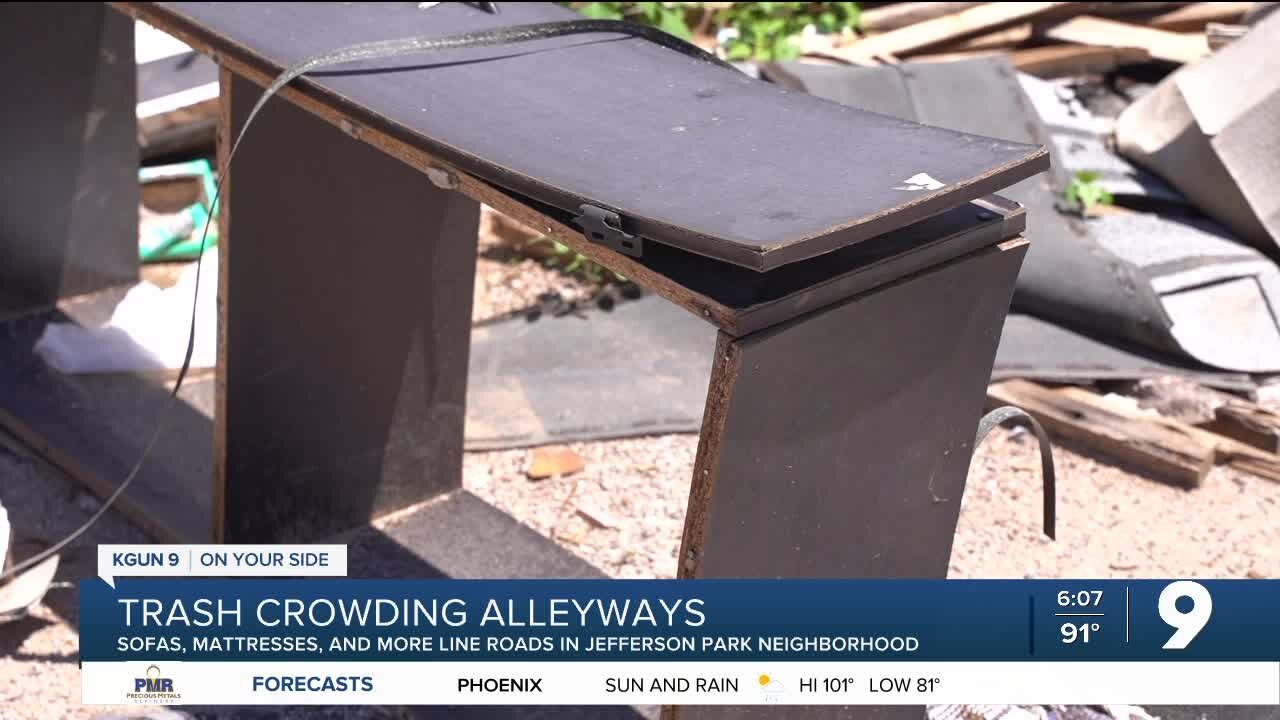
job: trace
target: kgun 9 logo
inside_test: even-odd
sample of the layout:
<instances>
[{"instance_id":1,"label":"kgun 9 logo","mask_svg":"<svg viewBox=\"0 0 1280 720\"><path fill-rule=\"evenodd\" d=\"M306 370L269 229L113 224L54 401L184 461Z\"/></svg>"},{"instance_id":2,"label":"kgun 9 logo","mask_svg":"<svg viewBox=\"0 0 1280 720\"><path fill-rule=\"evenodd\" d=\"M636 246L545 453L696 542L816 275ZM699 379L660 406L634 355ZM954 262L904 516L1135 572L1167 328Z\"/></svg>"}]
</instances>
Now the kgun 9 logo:
<instances>
[{"instance_id":1,"label":"kgun 9 logo","mask_svg":"<svg viewBox=\"0 0 1280 720\"><path fill-rule=\"evenodd\" d=\"M1158 610L1160 619L1176 630L1164 645L1162 649L1173 650L1185 649L1207 624L1212 613L1213 602L1209 591L1202 585L1193 581L1176 581L1171 583L1162 590L1158 600ZM1189 607L1185 612L1178 607L1179 602L1185 598L1190 600Z\"/></svg>"}]
</instances>

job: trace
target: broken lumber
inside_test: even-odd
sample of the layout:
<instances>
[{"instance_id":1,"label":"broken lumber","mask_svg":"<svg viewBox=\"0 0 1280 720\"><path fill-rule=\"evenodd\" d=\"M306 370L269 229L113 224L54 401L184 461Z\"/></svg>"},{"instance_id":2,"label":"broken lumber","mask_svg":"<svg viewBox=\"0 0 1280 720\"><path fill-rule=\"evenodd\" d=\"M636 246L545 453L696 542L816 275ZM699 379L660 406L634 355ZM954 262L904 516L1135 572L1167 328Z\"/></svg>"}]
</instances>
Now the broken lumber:
<instances>
[{"instance_id":1,"label":"broken lumber","mask_svg":"<svg viewBox=\"0 0 1280 720\"><path fill-rule=\"evenodd\" d=\"M1134 417L1158 420L1169 427L1185 433L1203 445L1214 449L1214 461L1268 480L1280 482L1280 455L1264 451L1232 438L1223 436L1207 430L1176 421L1146 414L1135 407L1123 411L1131 413ZM1068 396L1077 398L1088 397L1096 398L1100 397L1081 388L1065 387L1054 391Z\"/></svg>"},{"instance_id":2,"label":"broken lumber","mask_svg":"<svg viewBox=\"0 0 1280 720\"><path fill-rule=\"evenodd\" d=\"M1016 24L1070 6L1068 2L1003 2L981 4L962 11L902 27L888 32L867 37L845 47L833 49L832 54L849 62L864 63L880 58L896 56L927 47Z\"/></svg>"},{"instance_id":3,"label":"broken lumber","mask_svg":"<svg viewBox=\"0 0 1280 720\"><path fill-rule=\"evenodd\" d=\"M1131 14L1145 12L1150 13L1167 11L1190 4L1186 2L1092 2L1088 3L1080 3L1082 13L1087 13L1097 15L1115 15Z\"/></svg>"},{"instance_id":4,"label":"broken lumber","mask_svg":"<svg viewBox=\"0 0 1280 720\"><path fill-rule=\"evenodd\" d=\"M1034 26L1030 23L1022 23L1002 29L976 35L963 39L944 43L929 47L924 51L929 53L986 50L1006 50L1025 43L1034 36Z\"/></svg>"},{"instance_id":5,"label":"broken lumber","mask_svg":"<svg viewBox=\"0 0 1280 720\"><path fill-rule=\"evenodd\" d=\"M1280 482L1280 455L1265 451L1238 440L1141 410L1134 404L1117 402L1078 387L1051 388L1022 380L1011 380L991 385L988 390L988 405L1015 404L1036 417L1049 432L1079 442L1083 445L1122 459L1191 487L1198 485L1203 479L1197 464L1207 452L1213 462L1275 482Z\"/></svg>"},{"instance_id":6,"label":"broken lumber","mask_svg":"<svg viewBox=\"0 0 1280 720\"><path fill-rule=\"evenodd\" d=\"M1163 13L1142 21L1145 26L1162 30L1177 32L1202 31L1209 22L1228 23L1237 23L1254 6L1254 2L1197 2Z\"/></svg>"},{"instance_id":7,"label":"broken lumber","mask_svg":"<svg viewBox=\"0 0 1280 720\"><path fill-rule=\"evenodd\" d=\"M1270 453L1280 452L1280 415L1253 404L1239 401L1233 401L1214 409L1215 418L1200 425L1203 429L1244 443Z\"/></svg>"},{"instance_id":8,"label":"broken lumber","mask_svg":"<svg viewBox=\"0 0 1280 720\"><path fill-rule=\"evenodd\" d=\"M1053 389L1023 380L1010 380L991 385L988 390L988 408L1004 405L1013 405L1021 408L1036 418L1050 434L1072 440L1084 446L1138 466L1161 478L1190 489L1201 485L1215 459L1215 449L1190 436L1175 423L1119 408L1090 392L1066 393L1076 388Z\"/></svg>"},{"instance_id":9,"label":"broken lumber","mask_svg":"<svg viewBox=\"0 0 1280 720\"><path fill-rule=\"evenodd\" d=\"M956 52L943 52L918 55L910 58L910 62L926 63L963 61L986 57L1006 56L1006 52L998 50L989 49L987 50L975 50Z\"/></svg>"},{"instance_id":10,"label":"broken lumber","mask_svg":"<svg viewBox=\"0 0 1280 720\"><path fill-rule=\"evenodd\" d=\"M1139 47L1145 49L1152 58L1181 63L1191 63L1208 54L1209 48L1203 34L1182 34L1089 16L1078 16L1045 28L1042 33L1045 37L1064 42L1117 48Z\"/></svg>"},{"instance_id":11,"label":"broken lumber","mask_svg":"<svg viewBox=\"0 0 1280 720\"><path fill-rule=\"evenodd\" d=\"M860 15L859 28L865 32L885 32L958 12L982 4L981 2L901 2L863 10Z\"/></svg>"},{"instance_id":12,"label":"broken lumber","mask_svg":"<svg viewBox=\"0 0 1280 720\"><path fill-rule=\"evenodd\" d=\"M1018 50L1010 53L1010 60L1017 69L1044 78L1050 78L1105 73L1123 65L1143 62L1151 58L1149 53L1143 48L1119 48L1072 44L1067 44Z\"/></svg>"},{"instance_id":13,"label":"broken lumber","mask_svg":"<svg viewBox=\"0 0 1280 720\"><path fill-rule=\"evenodd\" d=\"M1280 482L1280 455L1263 451L1237 440L1219 435L1204 429L1191 427L1190 432L1202 442L1213 446L1215 451L1215 462L1276 482Z\"/></svg>"}]
</instances>

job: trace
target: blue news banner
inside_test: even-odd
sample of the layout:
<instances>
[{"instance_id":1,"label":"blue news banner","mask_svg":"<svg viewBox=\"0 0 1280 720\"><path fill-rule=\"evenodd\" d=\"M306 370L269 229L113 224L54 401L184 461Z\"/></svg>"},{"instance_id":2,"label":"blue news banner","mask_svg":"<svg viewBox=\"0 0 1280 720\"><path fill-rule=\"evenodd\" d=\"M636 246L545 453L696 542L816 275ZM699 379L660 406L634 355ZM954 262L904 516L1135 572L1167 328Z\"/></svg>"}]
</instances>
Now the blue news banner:
<instances>
[{"instance_id":1,"label":"blue news banner","mask_svg":"<svg viewBox=\"0 0 1280 720\"><path fill-rule=\"evenodd\" d=\"M165 660L260 660L485 661L508 660L881 660L986 661L1064 660L1280 660L1280 580L1216 581L791 580L607 581L309 579L305 580L119 579L115 590L97 579L80 582L81 661ZM426 634L435 640L429 653L411 641ZM272 640L254 649L238 638ZM480 639L477 650L449 640ZM1165 644L1185 638L1185 645L1172 653Z\"/></svg>"},{"instance_id":2,"label":"blue news banner","mask_svg":"<svg viewBox=\"0 0 1280 720\"><path fill-rule=\"evenodd\" d=\"M1144 702L1207 697L1189 694L1192 663L1222 678L1216 698L1259 685L1241 701L1280 703L1280 581L1036 580L1032 581L872 580L535 581L531 580L185 579L117 579L115 589L96 579L80 583L80 656L86 675L84 696L111 699L125 684L172 676L183 665L188 697L200 697L201 680L220 676L218 694L247 701L284 702L260 692L307 688L324 692L290 695L290 702L468 701L466 678L547 675L554 692L538 680L523 694L484 697L486 702L639 702L719 702L714 695L654 695L641 679L636 695L616 694L616 678L591 679L594 673L644 677L695 677L704 691L703 675L734 677L735 703L775 686L783 703L858 702L1010 701L965 675L965 692L939 668L965 669L981 663L1004 663L1015 700L1050 702L1027 694L1052 694L1066 672L1084 671L1071 688L1109 683L1119 671L1151 686ZM1099 696L1052 695L1065 702L1132 702L1120 682ZM424 698L425 679L396 681L396 665L434 663L414 677L445 678ZM292 679L336 674L359 676L354 695L328 692L349 687ZM876 694L896 672L904 678L899 699ZM88 668L128 668L91 684ZM838 691L828 699L802 695L806 689L824 689Z\"/></svg>"}]
</instances>

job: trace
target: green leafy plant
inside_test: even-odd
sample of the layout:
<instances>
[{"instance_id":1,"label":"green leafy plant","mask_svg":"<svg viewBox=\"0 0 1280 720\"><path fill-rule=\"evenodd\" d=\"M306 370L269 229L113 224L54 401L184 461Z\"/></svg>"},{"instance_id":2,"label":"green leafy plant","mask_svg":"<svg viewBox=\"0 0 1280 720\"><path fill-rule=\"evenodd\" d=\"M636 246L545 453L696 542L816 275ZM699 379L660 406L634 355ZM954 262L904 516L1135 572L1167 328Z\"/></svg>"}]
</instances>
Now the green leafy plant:
<instances>
[{"instance_id":1,"label":"green leafy plant","mask_svg":"<svg viewBox=\"0 0 1280 720\"><path fill-rule=\"evenodd\" d=\"M668 33L686 40L690 40L691 32L686 20L687 5L699 5L699 3L659 2L588 2L586 3L566 3L588 17L598 19L622 19L654 26Z\"/></svg>"},{"instance_id":2,"label":"green leafy plant","mask_svg":"<svg viewBox=\"0 0 1280 720\"><path fill-rule=\"evenodd\" d=\"M736 2L718 11L715 24L722 28L734 28L738 33L724 44L725 56L730 60L754 59L764 61L793 59L799 55L801 49L798 40L807 27L812 26L821 34L836 33L857 27L860 19L859 6L854 2Z\"/></svg>"},{"instance_id":3,"label":"green leafy plant","mask_svg":"<svg viewBox=\"0 0 1280 720\"><path fill-rule=\"evenodd\" d=\"M690 19L694 19L699 34L719 35L720 30L730 29L723 41L724 55L731 60L753 59L763 61L794 59L801 51L799 39L809 26L821 34L844 32L858 27L860 18L859 5L854 2L561 2L589 17L603 19L622 19L654 26L686 40L691 39Z\"/></svg>"},{"instance_id":4,"label":"green leafy plant","mask_svg":"<svg viewBox=\"0 0 1280 720\"><path fill-rule=\"evenodd\" d=\"M1100 173L1093 171L1076 171L1064 191L1064 196L1067 202L1080 206L1084 213L1089 213L1094 206L1101 205L1109 205L1114 203L1114 196L1099 183L1101 177Z\"/></svg>"},{"instance_id":5,"label":"green leafy plant","mask_svg":"<svg viewBox=\"0 0 1280 720\"><path fill-rule=\"evenodd\" d=\"M543 262L546 267L558 269L566 274L578 276L596 285L614 282L625 282L626 278L608 269L550 236L543 236L530 241L529 245L545 245L547 250L539 254L545 255Z\"/></svg>"}]
</instances>

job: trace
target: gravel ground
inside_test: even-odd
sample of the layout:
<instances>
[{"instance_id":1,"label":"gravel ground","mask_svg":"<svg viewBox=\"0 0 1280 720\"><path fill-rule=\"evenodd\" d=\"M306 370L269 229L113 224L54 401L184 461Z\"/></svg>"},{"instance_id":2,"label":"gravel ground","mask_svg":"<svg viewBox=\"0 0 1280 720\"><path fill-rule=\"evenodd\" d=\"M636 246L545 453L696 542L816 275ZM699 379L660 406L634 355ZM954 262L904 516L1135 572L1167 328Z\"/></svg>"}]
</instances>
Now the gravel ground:
<instances>
[{"instance_id":1,"label":"gravel ground","mask_svg":"<svg viewBox=\"0 0 1280 720\"><path fill-rule=\"evenodd\" d=\"M0 719L82 717L92 714L80 706L80 677L78 665L78 604L73 587L55 587L26 619L0 626ZM14 556L20 559L36 554L79 526L100 506L98 502L56 471L27 455L0 432L0 499L8 510L15 541ZM61 559L56 581L69 583L96 576L96 543L147 543L148 538L117 513L107 512Z\"/></svg>"},{"instance_id":2,"label":"gravel ground","mask_svg":"<svg viewBox=\"0 0 1280 720\"><path fill-rule=\"evenodd\" d=\"M477 259L475 296L473 302L473 322L482 322L500 318L510 313L526 310L536 305L538 296L555 295L565 303L580 302L588 299L595 294L595 287L577 278L547 267L535 259L510 256L500 249L496 249Z\"/></svg>"},{"instance_id":3,"label":"gravel ground","mask_svg":"<svg viewBox=\"0 0 1280 720\"><path fill-rule=\"evenodd\" d=\"M1280 485L1222 467L1215 468L1202 487L1189 492L1143 476L1136 470L1083 455L1075 446L1054 444L1059 479L1057 542L1041 535L1039 458L1034 437L1018 430L994 432L974 455L950 566L950 577L1020 578L1025 577L1147 577L1192 576L1227 578L1280 577ZM473 453L466 457L464 482L469 489L617 577L673 577L697 442L696 436L662 436L618 441L573 444L569 446L588 460L586 470L574 476L532 481L524 477L528 451ZM585 518L603 516L606 528Z\"/></svg>"},{"instance_id":4,"label":"gravel ground","mask_svg":"<svg viewBox=\"0 0 1280 720\"><path fill-rule=\"evenodd\" d=\"M546 265L545 244L529 244L541 235L484 206L482 210L472 316L474 322L490 321L514 312L524 311L539 303L539 298L555 296L565 303L583 302L595 295L599 287L580 275L570 274Z\"/></svg>"},{"instance_id":5,"label":"gravel ground","mask_svg":"<svg viewBox=\"0 0 1280 720\"><path fill-rule=\"evenodd\" d=\"M464 484L467 489L509 513L613 576L625 578L674 577L697 441L695 435L668 435L621 440L571 444L570 448L586 459L586 469L579 474L536 481L525 478L528 450L509 450L466 454L464 461Z\"/></svg>"}]
</instances>

